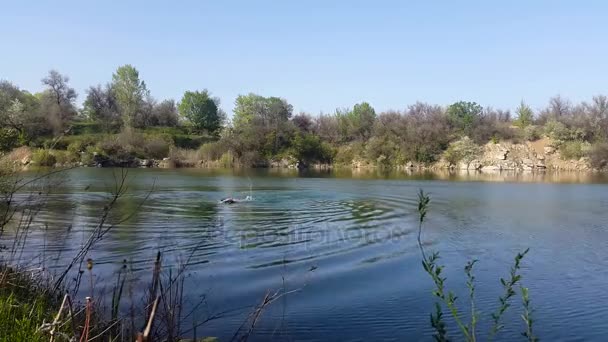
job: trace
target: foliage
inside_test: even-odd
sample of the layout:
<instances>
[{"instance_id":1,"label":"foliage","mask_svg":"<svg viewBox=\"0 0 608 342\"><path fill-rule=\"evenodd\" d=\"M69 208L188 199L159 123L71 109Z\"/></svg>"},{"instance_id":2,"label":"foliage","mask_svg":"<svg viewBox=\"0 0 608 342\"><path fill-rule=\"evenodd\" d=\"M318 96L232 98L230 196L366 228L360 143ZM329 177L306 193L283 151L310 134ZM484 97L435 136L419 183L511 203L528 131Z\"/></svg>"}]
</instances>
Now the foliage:
<instances>
[{"instance_id":1,"label":"foliage","mask_svg":"<svg viewBox=\"0 0 608 342\"><path fill-rule=\"evenodd\" d=\"M540 130L537 126L531 125L527 126L523 129L523 137L525 141L535 141L541 138L541 134Z\"/></svg>"},{"instance_id":2,"label":"foliage","mask_svg":"<svg viewBox=\"0 0 608 342\"><path fill-rule=\"evenodd\" d=\"M19 132L13 128L0 128L0 152L5 152L9 151L18 146L19 138Z\"/></svg>"},{"instance_id":3,"label":"foliage","mask_svg":"<svg viewBox=\"0 0 608 342\"><path fill-rule=\"evenodd\" d=\"M202 145L199 150L200 159L208 161L216 161L220 159L223 155L223 154L227 152L224 144L220 142L213 142Z\"/></svg>"},{"instance_id":4,"label":"foliage","mask_svg":"<svg viewBox=\"0 0 608 342\"><path fill-rule=\"evenodd\" d=\"M68 86L69 77L62 75L57 70L51 70L47 77L43 78L42 83L48 88L40 95L40 101L41 111L47 118L55 134L63 132L69 123L77 113L74 103L77 97L76 91Z\"/></svg>"},{"instance_id":5,"label":"foliage","mask_svg":"<svg viewBox=\"0 0 608 342\"><path fill-rule=\"evenodd\" d=\"M544 127L544 133L555 141L559 142L579 140L583 140L584 136L584 132L579 128L571 128L562 122L553 119L548 121L547 121Z\"/></svg>"},{"instance_id":6,"label":"foliage","mask_svg":"<svg viewBox=\"0 0 608 342\"><path fill-rule=\"evenodd\" d=\"M529 106L523 101L522 101L516 110L516 113L517 117L514 123L521 128L525 128L531 124L532 124L534 116L534 114L530 106Z\"/></svg>"},{"instance_id":7,"label":"foliage","mask_svg":"<svg viewBox=\"0 0 608 342\"><path fill-rule=\"evenodd\" d=\"M313 162L330 163L334 155L331 147L321 141L320 137L310 134L297 134L292 144L292 156L300 162L306 165Z\"/></svg>"},{"instance_id":8,"label":"foliage","mask_svg":"<svg viewBox=\"0 0 608 342\"><path fill-rule=\"evenodd\" d=\"M142 156L148 158L161 159L167 157L169 154L170 148L170 144L166 140L159 138L153 138L149 139L144 143Z\"/></svg>"},{"instance_id":9,"label":"foliage","mask_svg":"<svg viewBox=\"0 0 608 342\"><path fill-rule=\"evenodd\" d=\"M91 86L87 91L87 96L84 102L84 106L83 111L86 117L94 122L106 131L111 131L113 128L122 124L119 107L115 92L111 85L107 84L103 89L101 85ZM79 133L81 128L83 133L93 133L86 130L87 126L81 124L80 127L72 129L78 129Z\"/></svg>"},{"instance_id":10,"label":"foliage","mask_svg":"<svg viewBox=\"0 0 608 342\"><path fill-rule=\"evenodd\" d=\"M468 165L472 161L480 154L482 153L482 148L473 142L473 141L466 136L456 141L452 142L444 153L444 157L451 165L455 165L462 161Z\"/></svg>"},{"instance_id":11,"label":"foliage","mask_svg":"<svg viewBox=\"0 0 608 342\"><path fill-rule=\"evenodd\" d=\"M179 113L193 124L196 129L200 131L204 131L212 135L217 134L221 126L222 122L217 101L211 98L207 90L201 91L186 91L183 96L179 105Z\"/></svg>"},{"instance_id":12,"label":"foliage","mask_svg":"<svg viewBox=\"0 0 608 342\"><path fill-rule=\"evenodd\" d=\"M579 159L584 157L588 155L589 151L591 150L591 146L589 143L578 140L573 141L566 141L559 144L560 155L562 159L567 160L575 159Z\"/></svg>"},{"instance_id":13,"label":"foliage","mask_svg":"<svg viewBox=\"0 0 608 342\"><path fill-rule=\"evenodd\" d=\"M470 135L475 123L481 115L483 110L481 106L474 102L459 101L459 102L454 103L448 107L446 113L450 123L454 127L457 132L460 132L465 135Z\"/></svg>"},{"instance_id":14,"label":"foliage","mask_svg":"<svg viewBox=\"0 0 608 342\"><path fill-rule=\"evenodd\" d=\"M43 166L49 166L47 167L54 166L57 162L56 158L49 150L45 149L40 149L36 151L35 151L32 156L32 163L33 161L36 165Z\"/></svg>"},{"instance_id":15,"label":"foliage","mask_svg":"<svg viewBox=\"0 0 608 342\"><path fill-rule=\"evenodd\" d=\"M599 143L592 146L589 153L590 161L592 166L597 169L606 169L608 166L608 143Z\"/></svg>"},{"instance_id":16,"label":"foliage","mask_svg":"<svg viewBox=\"0 0 608 342\"><path fill-rule=\"evenodd\" d=\"M476 307L475 300L476 285L473 269L478 260L471 260L465 265L464 270L467 279L466 284L469 291L470 311L470 323L465 322L457 305L457 298L453 292L446 289L446 282L447 278L443 276L445 267L438 263L440 256L438 252L433 252L428 256L424 248L421 237L423 227L428 211L431 198L421 189L418 195L418 235L417 242L421 253L423 269L431 278L435 287L432 293L438 300L435 304L435 312L431 314L430 319L431 325L435 331L433 338L437 341L448 341L448 331L444 317L443 306L447 309L462 335L463 340L473 342L477 340L477 334L476 327L479 320L479 312ZM511 268L508 279L499 278L504 290L504 294L500 296L498 308L491 314L492 324L489 333L489 340L493 340L498 333L503 329L502 318L511 305L512 299L517 294L516 286L520 285L523 303L524 307L524 312L521 317L525 325L525 331L521 334L531 341L538 341L533 332L533 321L531 317L532 310L530 302L528 289L521 286L522 277L519 273L521 262L530 249L526 250L517 254L514 259L514 264Z\"/></svg>"},{"instance_id":17,"label":"foliage","mask_svg":"<svg viewBox=\"0 0 608 342\"><path fill-rule=\"evenodd\" d=\"M112 82L111 87L117 103L125 127L132 127L137 114L141 111L145 97L149 94L145 82L140 80L138 70L134 67L128 64L118 68L112 77Z\"/></svg>"}]
</instances>

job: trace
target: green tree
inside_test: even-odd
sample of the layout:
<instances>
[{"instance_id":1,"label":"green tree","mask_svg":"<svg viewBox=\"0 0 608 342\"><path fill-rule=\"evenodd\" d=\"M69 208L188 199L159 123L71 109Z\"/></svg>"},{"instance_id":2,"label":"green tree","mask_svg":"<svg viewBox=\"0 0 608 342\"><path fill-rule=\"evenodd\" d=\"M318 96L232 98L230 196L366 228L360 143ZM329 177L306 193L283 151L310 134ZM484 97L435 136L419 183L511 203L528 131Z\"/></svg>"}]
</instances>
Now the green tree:
<instances>
[{"instance_id":1,"label":"green tree","mask_svg":"<svg viewBox=\"0 0 608 342\"><path fill-rule=\"evenodd\" d=\"M368 102L363 102L355 105L351 113L352 126L353 134L357 137L364 139L368 139L372 130L376 116L375 110Z\"/></svg>"},{"instance_id":2,"label":"green tree","mask_svg":"<svg viewBox=\"0 0 608 342\"><path fill-rule=\"evenodd\" d=\"M529 106L523 101L522 100L516 111L517 118L516 118L515 122L519 127L524 128L528 126L532 123L534 114L530 106Z\"/></svg>"},{"instance_id":3,"label":"green tree","mask_svg":"<svg viewBox=\"0 0 608 342\"><path fill-rule=\"evenodd\" d=\"M293 112L293 108L286 100L276 97L265 97L250 93L251 94L238 96L235 102L233 121L236 135L235 139L239 139L246 145L241 145L241 147L247 146L251 149L256 150L259 154L269 157L276 154L288 146L293 132L293 126L289 121Z\"/></svg>"},{"instance_id":4,"label":"green tree","mask_svg":"<svg viewBox=\"0 0 608 342\"><path fill-rule=\"evenodd\" d=\"M452 127L462 134L466 135L470 135L476 122L482 116L483 109L480 105L474 102L459 101L449 106L446 113Z\"/></svg>"},{"instance_id":5,"label":"green tree","mask_svg":"<svg viewBox=\"0 0 608 342\"><path fill-rule=\"evenodd\" d=\"M38 98L27 91L21 90L18 87L7 81L0 81L0 128L9 128L15 131L19 132L20 143L25 143L31 137L43 135L49 132L49 126L45 117L40 111L40 102Z\"/></svg>"},{"instance_id":6,"label":"green tree","mask_svg":"<svg viewBox=\"0 0 608 342\"><path fill-rule=\"evenodd\" d=\"M217 134L221 128L222 120L219 109L218 108L217 101L212 98L207 90L201 91L186 91L184 94L178 107L180 114L192 123L197 130L204 130L211 134Z\"/></svg>"},{"instance_id":7,"label":"green tree","mask_svg":"<svg viewBox=\"0 0 608 342\"><path fill-rule=\"evenodd\" d=\"M331 162L333 155L331 148L317 136L312 134L305 133L303 134L297 134L293 140L291 152L292 156L302 164L307 165L313 162L321 162L326 163Z\"/></svg>"},{"instance_id":8,"label":"green tree","mask_svg":"<svg viewBox=\"0 0 608 342\"><path fill-rule=\"evenodd\" d=\"M134 67L128 64L118 68L112 78L112 89L116 97L116 99L123 121L124 127L132 127L135 119L138 113L142 108L144 100L149 93L146 86L145 82L140 80L138 70Z\"/></svg>"}]
</instances>

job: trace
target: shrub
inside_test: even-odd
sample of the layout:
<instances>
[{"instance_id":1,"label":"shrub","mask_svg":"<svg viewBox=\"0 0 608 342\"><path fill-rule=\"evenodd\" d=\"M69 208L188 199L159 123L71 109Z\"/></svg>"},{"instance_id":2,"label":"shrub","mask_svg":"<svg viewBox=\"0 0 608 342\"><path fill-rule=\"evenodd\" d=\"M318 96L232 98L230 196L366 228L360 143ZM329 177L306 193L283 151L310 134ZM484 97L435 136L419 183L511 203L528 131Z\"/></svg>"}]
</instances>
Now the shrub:
<instances>
[{"instance_id":1,"label":"shrub","mask_svg":"<svg viewBox=\"0 0 608 342\"><path fill-rule=\"evenodd\" d=\"M462 161L468 164L472 161L482 152L481 147L474 143L474 142L466 136L450 144L447 149L444 153L444 157L450 164L454 165L461 161Z\"/></svg>"},{"instance_id":2,"label":"shrub","mask_svg":"<svg viewBox=\"0 0 608 342\"><path fill-rule=\"evenodd\" d=\"M530 126L526 126L523 130L523 138L527 141L535 141L541 138L541 133L540 129L536 126L528 125Z\"/></svg>"},{"instance_id":3,"label":"shrub","mask_svg":"<svg viewBox=\"0 0 608 342\"><path fill-rule=\"evenodd\" d=\"M157 159L161 159L166 157L169 155L170 147L168 143L164 140L159 138L153 138L153 139L146 141L144 145L144 152L146 157Z\"/></svg>"},{"instance_id":4,"label":"shrub","mask_svg":"<svg viewBox=\"0 0 608 342\"><path fill-rule=\"evenodd\" d=\"M191 149L196 149L206 142L210 141L210 138L205 136L195 136L189 135L179 134L172 136L173 142L177 147Z\"/></svg>"},{"instance_id":5,"label":"shrub","mask_svg":"<svg viewBox=\"0 0 608 342\"><path fill-rule=\"evenodd\" d=\"M379 137L373 136L367 143L365 147L365 154L368 159L373 162L377 163L378 165L385 166L396 165L403 161L400 159L402 159L399 147L393 140L386 137Z\"/></svg>"},{"instance_id":6,"label":"shrub","mask_svg":"<svg viewBox=\"0 0 608 342\"><path fill-rule=\"evenodd\" d=\"M595 168L600 169L604 169L608 167L608 142L600 143L593 145L590 149L589 154L591 165Z\"/></svg>"},{"instance_id":7,"label":"shrub","mask_svg":"<svg viewBox=\"0 0 608 342\"><path fill-rule=\"evenodd\" d=\"M579 159L588 155L591 146L589 143L578 140L576 141L569 141L560 143L559 147L561 158L565 160L575 159Z\"/></svg>"},{"instance_id":8,"label":"shrub","mask_svg":"<svg viewBox=\"0 0 608 342\"><path fill-rule=\"evenodd\" d=\"M123 145L122 144L118 142L116 138L110 138L102 140L99 144L98 143L96 149L103 154L110 156L126 153L125 149L123 149Z\"/></svg>"},{"instance_id":9,"label":"shrub","mask_svg":"<svg viewBox=\"0 0 608 342\"><path fill-rule=\"evenodd\" d=\"M77 162L80 159L78 154L68 151L55 150L51 152L54 157L55 155L56 163L65 165L66 164Z\"/></svg>"},{"instance_id":10,"label":"shrub","mask_svg":"<svg viewBox=\"0 0 608 342\"><path fill-rule=\"evenodd\" d=\"M219 162L220 166L223 167L228 168L233 167L234 163L234 155L229 151L227 152L226 152L220 157Z\"/></svg>"},{"instance_id":11,"label":"shrub","mask_svg":"<svg viewBox=\"0 0 608 342\"><path fill-rule=\"evenodd\" d=\"M329 146L322 142L318 136L310 134L298 134L292 142L291 155L300 162L307 163L314 162L329 163L333 158L333 152Z\"/></svg>"},{"instance_id":12,"label":"shrub","mask_svg":"<svg viewBox=\"0 0 608 342\"><path fill-rule=\"evenodd\" d=\"M364 149L362 144L358 142L355 142L350 144L338 147L335 153L333 158L334 162L339 164L346 165L351 164L353 160L357 159L362 157L364 153Z\"/></svg>"},{"instance_id":13,"label":"shrub","mask_svg":"<svg viewBox=\"0 0 608 342\"><path fill-rule=\"evenodd\" d=\"M584 131L580 128L568 128L564 123L554 120L549 120L544 127L545 134L551 138L557 141L565 141L582 140L585 135Z\"/></svg>"},{"instance_id":14,"label":"shrub","mask_svg":"<svg viewBox=\"0 0 608 342\"><path fill-rule=\"evenodd\" d=\"M223 143L219 142L211 142L213 143L208 143L201 146L199 150L199 155L201 159L208 161L214 161L218 160L226 153L227 149Z\"/></svg>"},{"instance_id":15,"label":"shrub","mask_svg":"<svg viewBox=\"0 0 608 342\"><path fill-rule=\"evenodd\" d=\"M0 152L4 152L9 151L14 148L17 147L19 138L19 133L17 130L10 128L0 128Z\"/></svg>"},{"instance_id":16,"label":"shrub","mask_svg":"<svg viewBox=\"0 0 608 342\"><path fill-rule=\"evenodd\" d=\"M40 149L36 151L35 151L32 156L32 162L40 166L53 166L55 165L57 161L55 156L48 150L44 149Z\"/></svg>"}]
</instances>

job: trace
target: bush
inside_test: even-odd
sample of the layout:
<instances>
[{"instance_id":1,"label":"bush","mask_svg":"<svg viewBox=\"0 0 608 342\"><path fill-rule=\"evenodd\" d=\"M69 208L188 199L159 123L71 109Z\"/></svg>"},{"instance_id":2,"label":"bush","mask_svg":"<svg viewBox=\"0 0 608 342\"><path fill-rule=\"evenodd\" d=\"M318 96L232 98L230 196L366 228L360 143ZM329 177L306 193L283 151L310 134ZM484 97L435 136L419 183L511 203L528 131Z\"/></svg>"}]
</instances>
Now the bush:
<instances>
[{"instance_id":1,"label":"bush","mask_svg":"<svg viewBox=\"0 0 608 342\"><path fill-rule=\"evenodd\" d=\"M220 157L219 162L220 166L222 167L229 168L234 166L234 155L229 151L227 152L226 152Z\"/></svg>"},{"instance_id":2,"label":"bush","mask_svg":"<svg viewBox=\"0 0 608 342\"><path fill-rule=\"evenodd\" d=\"M585 134L583 130L579 128L568 128L564 123L554 120L549 120L544 127L545 134L554 140L559 142L568 141L581 140L584 138Z\"/></svg>"},{"instance_id":3,"label":"bush","mask_svg":"<svg viewBox=\"0 0 608 342\"><path fill-rule=\"evenodd\" d=\"M4 152L9 151L18 146L19 134L17 130L10 128L0 128L0 152Z\"/></svg>"},{"instance_id":4,"label":"bush","mask_svg":"<svg viewBox=\"0 0 608 342\"><path fill-rule=\"evenodd\" d=\"M523 130L523 136L526 141L535 141L541 138L541 133L540 129L536 126L528 125L530 126L526 126Z\"/></svg>"},{"instance_id":5,"label":"bush","mask_svg":"<svg viewBox=\"0 0 608 342\"><path fill-rule=\"evenodd\" d=\"M298 134L292 142L291 155L300 162L307 164L313 162L330 163L333 158L333 151L328 145L322 142L318 136L310 134Z\"/></svg>"},{"instance_id":6,"label":"bush","mask_svg":"<svg viewBox=\"0 0 608 342\"><path fill-rule=\"evenodd\" d=\"M208 161L214 161L219 160L222 156L227 150L224 144L220 142L211 142L213 143L208 143L201 146L199 150L199 155L201 159Z\"/></svg>"},{"instance_id":7,"label":"bush","mask_svg":"<svg viewBox=\"0 0 608 342\"><path fill-rule=\"evenodd\" d=\"M38 149L40 150L35 151L32 156L32 162L40 166L54 166L57 162L56 158L49 150L43 149Z\"/></svg>"},{"instance_id":8,"label":"bush","mask_svg":"<svg viewBox=\"0 0 608 342\"><path fill-rule=\"evenodd\" d=\"M169 156L170 146L165 140L157 138L153 138L153 139L146 141L144 145L144 149L145 157L157 159L161 159Z\"/></svg>"},{"instance_id":9,"label":"bush","mask_svg":"<svg viewBox=\"0 0 608 342\"><path fill-rule=\"evenodd\" d=\"M78 162L80 159L79 154L68 151L65 151L55 150L51 152L54 157L55 155L56 163L64 165L67 164Z\"/></svg>"},{"instance_id":10,"label":"bush","mask_svg":"<svg viewBox=\"0 0 608 342\"><path fill-rule=\"evenodd\" d=\"M591 164L594 168L600 169L604 169L608 168L608 142L600 143L594 145L590 148L589 155L590 160Z\"/></svg>"},{"instance_id":11,"label":"bush","mask_svg":"<svg viewBox=\"0 0 608 342\"><path fill-rule=\"evenodd\" d=\"M177 135L173 135L172 140L176 147L191 149L196 149L205 143L212 141L212 138L206 136L194 135L188 135L181 134Z\"/></svg>"},{"instance_id":12,"label":"bush","mask_svg":"<svg viewBox=\"0 0 608 342\"><path fill-rule=\"evenodd\" d=\"M481 147L474 143L474 142L466 136L450 144L447 149L444 153L444 157L450 164L454 165L462 161L468 164L472 161L482 152Z\"/></svg>"},{"instance_id":13,"label":"bush","mask_svg":"<svg viewBox=\"0 0 608 342\"><path fill-rule=\"evenodd\" d=\"M587 156L590 151L591 147L589 143L578 140L576 141L569 141L559 144L559 147L561 158L565 160L575 159L579 159L583 157Z\"/></svg>"},{"instance_id":14,"label":"bush","mask_svg":"<svg viewBox=\"0 0 608 342\"><path fill-rule=\"evenodd\" d=\"M353 160L361 158L364 154L364 149L362 144L358 142L355 142L350 144L338 147L334 155L333 159L335 163L345 165L350 165Z\"/></svg>"}]
</instances>

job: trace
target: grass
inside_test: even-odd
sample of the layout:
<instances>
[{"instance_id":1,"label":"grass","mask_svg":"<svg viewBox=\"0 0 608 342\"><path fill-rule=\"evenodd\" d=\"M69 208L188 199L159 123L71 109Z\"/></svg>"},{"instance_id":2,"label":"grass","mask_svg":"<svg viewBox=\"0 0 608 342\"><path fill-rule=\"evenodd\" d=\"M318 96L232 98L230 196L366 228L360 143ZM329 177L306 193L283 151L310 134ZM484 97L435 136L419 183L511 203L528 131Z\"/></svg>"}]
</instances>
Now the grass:
<instances>
[{"instance_id":1,"label":"grass","mask_svg":"<svg viewBox=\"0 0 608 342\"><path fill-rule=\"evenodd\" d=\"M53 316L59 304L59 298L51 292L38 285L40 280L28 275L29 273L19 271L4 266L0 268L0 333L0 341L48 341L48 334L45 334L41 328L45 322L53 322Z\"/></svg>"}]
</instances>

